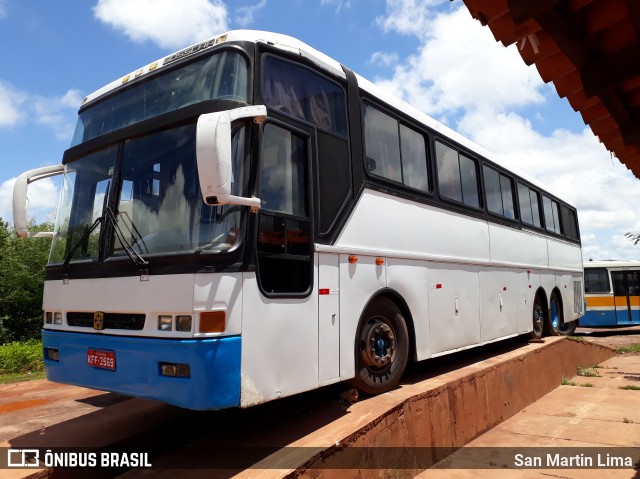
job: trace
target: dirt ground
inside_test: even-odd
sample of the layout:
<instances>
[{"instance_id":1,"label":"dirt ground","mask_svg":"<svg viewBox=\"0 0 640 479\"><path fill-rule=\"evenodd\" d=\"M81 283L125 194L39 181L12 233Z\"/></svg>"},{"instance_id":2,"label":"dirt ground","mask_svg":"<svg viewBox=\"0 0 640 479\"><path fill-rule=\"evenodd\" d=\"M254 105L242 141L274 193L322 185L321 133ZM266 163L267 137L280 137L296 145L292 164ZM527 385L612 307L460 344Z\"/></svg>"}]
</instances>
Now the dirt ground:
<instances>
[{"instance_id":1,"label":"dirt ground","mask_svg":"<svg viewBox=\"0 0 640 479\"><path fill-rule=\"evenodd\" d=\"M640 326L632 327L608 328L577 328L574 336L583 338L583 340L591 342L617 350L618 348L640 343Z\"/></svg>"}]
</instances>

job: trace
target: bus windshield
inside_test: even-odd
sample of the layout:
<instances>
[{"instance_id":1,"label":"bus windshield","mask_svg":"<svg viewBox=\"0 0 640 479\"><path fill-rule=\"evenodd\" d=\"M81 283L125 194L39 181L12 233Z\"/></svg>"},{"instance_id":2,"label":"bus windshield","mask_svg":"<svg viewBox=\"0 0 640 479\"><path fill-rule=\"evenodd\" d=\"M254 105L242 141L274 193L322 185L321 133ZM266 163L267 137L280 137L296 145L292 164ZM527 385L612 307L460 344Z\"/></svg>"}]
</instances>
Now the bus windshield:
<instances>
[{"instance_id":1,"label":"bus windshield","mask_svg":"<svg viewBox=\"0 0 640 479\"><path fill-rule=\"evenodd\" d=\"M75 146L92 139L135 123L206 100L223 99L246 102L248 97L247 73L248 69L245 58L241 54L231 51L223 51L156 76L120 92L80 112L71 146Z\"/></svg>"},{"instance_id":2,"label":"bus windshield","mask_svg":"<svg viewBox=\"0 0 640 479\"><path fill-rule=\"evenodd\" d=\"M49 263L58 263L66 261L98 261L104 256L125 256L129 247L140 255L194 252L198 251L216 253L229 251L239 242L242 209L234 205L210 206L203 202L199 186L195 152L195 138L196 124L192 123L121 142L68 164L55 229L55 233ZM245 195L246 185L245 127L240 123L233 131L232 143L234 179L232 189L235 194Z\"/></svg>"}]
</instances>

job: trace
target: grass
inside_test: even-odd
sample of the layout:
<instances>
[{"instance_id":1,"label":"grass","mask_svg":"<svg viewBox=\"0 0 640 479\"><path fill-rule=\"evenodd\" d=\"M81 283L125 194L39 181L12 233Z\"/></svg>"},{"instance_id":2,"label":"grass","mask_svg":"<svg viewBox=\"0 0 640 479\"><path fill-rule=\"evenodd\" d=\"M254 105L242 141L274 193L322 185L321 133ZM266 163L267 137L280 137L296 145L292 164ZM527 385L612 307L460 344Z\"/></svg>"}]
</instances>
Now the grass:
<instances>
[{"instance_id":1,"label":"grass","mask_svg":"<svg viewBox=\"0 0 640 479\"><path fill-rule=\"evenodd\" d=\"M576 384L575 382L571 381L567 378L563 376L561 380L561 384L564 385L575 386Z\"/></svg>"},{"instance_id":2,"label":"grass","mask_svg":"<svg viewBox=\"0 0 640 479\"><path fill-rule=\"evenodd\" d=\"M636 390L640 391L640 386L632 385L629 385L625 386L620 386L619 389L628 390Z\"/></svg>"},{"instance_id":3,"label":"grass","mask_svg":"<svg viewBox=\"0 0 640 479\"><path fill-rule=\"evenodd\" d=\"M39 372L31 373L5 374L0 373L0 384L5 384L22 382L40 379L46 379L46 374L44 370Z\"/></svg>"},{"instance_id":4,"label":"grass","mask_svg":"<svg viewBox=\"0 0 640 479\"><path fill-rule=\"evenodd\" d=\"M617 351L620 354L622 354L631 352L640 353L640 343L636 343L631 345L618 348Z\"/></svg>"},{"instance_id":5,"label":"grass","mask_svg":"<svg viewBox=\"0 0 640 479\"><path fill-rule=\"evenodd\" d=\"M584 383L579 385L582 387L591 387L595 386L591 383Z\"/></svg>"},{"instance_id":6,"label":"grass","mask_svg":"<svg viewBox=\"0 0 640 479\"><path fill-rule=\"evenodd\" d=\"M42 355L42 346L40 341L36 340L30 340L23 342L16 342L0 345L0 383L16 382L44 378L44 365Z\"/></svg>"},{"instance_id":7,"label":"grass","mask_svg":"<svg viewBox=\"0 0 640 479\"><path fill-rule=\"evenodd\" d=\"M567 336L566 338L570 340L579 342L584 341L584 337L582 336Z\"/></svg>"}]
</instances>

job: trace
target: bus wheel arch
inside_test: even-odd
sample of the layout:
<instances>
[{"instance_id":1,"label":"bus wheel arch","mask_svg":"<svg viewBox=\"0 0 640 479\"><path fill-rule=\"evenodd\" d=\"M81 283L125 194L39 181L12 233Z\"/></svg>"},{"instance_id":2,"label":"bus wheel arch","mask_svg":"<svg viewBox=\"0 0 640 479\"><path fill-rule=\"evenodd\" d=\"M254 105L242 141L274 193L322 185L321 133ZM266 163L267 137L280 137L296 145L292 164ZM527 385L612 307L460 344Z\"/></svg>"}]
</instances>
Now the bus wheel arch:
<instances>
[{"instance_id":1,"label":"bus wheel arch","mask_svg":"<svg viewBox=\"0 0 640 479\"><path fill-rule=\"evenodd\" d=\"M355 367L355 377L349 381L351 385L363 393L372 395L384 393L396 387L404 372L412 347L413 326L407 318L408 310L403 300L390 291L379 293L367 303L359 320L354 341Z\"/></svg>"},{"instance_id":2,"label":"bus wheel arch","mask_svg":"<svg viewBox=\"0 0 640 479\"><path fill-rule=\"evenodd\" d=\"M533 329L530 335L532 339L541 339L544 333L546 321L548 315L548 311L546 294L543 288L539 288L536 292L532 310L532 317Z\"/></svg>"}]
</instances>

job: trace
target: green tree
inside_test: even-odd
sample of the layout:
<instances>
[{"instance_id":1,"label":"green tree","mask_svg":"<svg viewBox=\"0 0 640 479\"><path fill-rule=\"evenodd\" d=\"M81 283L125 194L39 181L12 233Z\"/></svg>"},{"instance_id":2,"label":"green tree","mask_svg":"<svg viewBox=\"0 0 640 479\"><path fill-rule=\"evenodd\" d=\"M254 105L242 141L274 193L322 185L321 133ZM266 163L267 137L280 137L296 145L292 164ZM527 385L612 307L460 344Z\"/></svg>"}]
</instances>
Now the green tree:
<instances>
[{"instance_id":1,"label":"green tree","mask_svg":"<svg viewBox=\"0 0 640 479\"><path fill-rule=\"evenodd\" d=\"M0 329L0 343L30 339L39 337L42 324L42 298L45 274L44 266L46 265L51 242L49 238L20 239L5 221L0 218L0 319L2 323ZM29 228L30 232L47 231L52 231L52 224L47 222L36 225L34 221L30 221Z\"/></svg>"}]
</instances>

